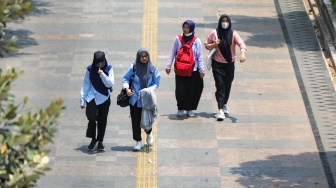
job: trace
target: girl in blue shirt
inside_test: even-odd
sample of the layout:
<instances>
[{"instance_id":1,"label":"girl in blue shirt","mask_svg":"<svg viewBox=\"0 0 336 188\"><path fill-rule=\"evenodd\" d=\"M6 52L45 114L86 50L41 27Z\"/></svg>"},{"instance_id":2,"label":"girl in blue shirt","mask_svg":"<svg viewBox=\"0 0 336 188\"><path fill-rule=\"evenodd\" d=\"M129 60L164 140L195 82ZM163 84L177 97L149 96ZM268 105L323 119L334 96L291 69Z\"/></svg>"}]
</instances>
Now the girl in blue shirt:
<instances>
[{"instance_id":1,"label":"girl in blue shirt","mask_svg":"<svg viewBox=\"0 0 336 188\"><path fill-rule=\"evenodd\" d=\"M142 48L138 50L136 56L136 60L134 66L132 64L124 76L122 80L123 84L123 89L125 89L129 97L130 95L130 108L132 125L133 139L137 142L133 150L138 151L143 147L142 143L140 122L141 120L142 108L142 104L140 98L140 89L152 87L155 92L159 86L161 77L158 69L154 66L150 60L150 55L147 49ZM147 144L152 145L154 141L152 133L151 134L152 129L145 131L147 135ZM135 74L131 87L129 84L131 77L133 73L133 66L135 69Z\"/></svg>"}]
</instances>

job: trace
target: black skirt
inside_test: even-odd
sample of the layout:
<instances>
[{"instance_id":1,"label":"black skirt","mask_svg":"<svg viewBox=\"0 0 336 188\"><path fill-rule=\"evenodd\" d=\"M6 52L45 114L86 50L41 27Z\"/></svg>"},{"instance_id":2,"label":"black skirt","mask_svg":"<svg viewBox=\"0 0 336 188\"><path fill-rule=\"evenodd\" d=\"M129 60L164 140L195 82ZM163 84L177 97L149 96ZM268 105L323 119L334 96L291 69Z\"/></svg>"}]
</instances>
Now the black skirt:
<instances>
[{"instance_id":1,"label":"black skirt","mask_svg":"<svg viewBox=\"0 0 336 188\"><path fill-rule=\"evenodd\" d=\"M178 110L185 110L187 111L192 110L196 110L201 97L204 85L203 79L201 78L199 73L198 71L194 71L191 77L186 77L175 75L175 87L176 85L175 91L175 95L177 103Z\"/></svg>"}]
</instances>

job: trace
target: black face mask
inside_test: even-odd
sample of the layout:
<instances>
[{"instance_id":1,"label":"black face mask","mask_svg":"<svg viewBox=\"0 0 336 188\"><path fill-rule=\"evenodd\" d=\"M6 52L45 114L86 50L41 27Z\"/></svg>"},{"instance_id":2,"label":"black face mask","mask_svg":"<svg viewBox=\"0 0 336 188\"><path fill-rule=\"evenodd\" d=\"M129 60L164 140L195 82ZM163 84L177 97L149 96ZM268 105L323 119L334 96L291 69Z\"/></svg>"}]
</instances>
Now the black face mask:
<instances>
[{"instance_id":1,"label":"black face mask","mask_svg":"<svg viewBox=\"0 0 336 188\"><path fill-rule=\"evenodd\" d=\"M101 68L105 66L105 61L101 61L103 62L99 62L94 65L98 68Z\"/></svg>"}]
</instances>

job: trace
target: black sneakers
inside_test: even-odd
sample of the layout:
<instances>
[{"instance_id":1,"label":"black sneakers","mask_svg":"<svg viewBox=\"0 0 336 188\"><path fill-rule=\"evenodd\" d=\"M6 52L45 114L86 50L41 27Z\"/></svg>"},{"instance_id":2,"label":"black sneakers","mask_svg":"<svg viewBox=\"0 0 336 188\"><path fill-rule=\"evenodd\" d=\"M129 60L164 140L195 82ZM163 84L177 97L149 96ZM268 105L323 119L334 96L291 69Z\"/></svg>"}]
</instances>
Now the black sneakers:
<instances>
[{"instance_id":1,"label":"black sneakers","mask_svg":"<svg viewBox=\"0 0 336 188\"><path fill-rule=\"evenodd\" d=\"M92 140L87 149L89 151L93 151L96 145L97 141L98 140L93 139Z\"/></svg>"},{"instance_id":2,"label":"black sneakers","mask_svg":"<svg viewBox=\"0 0 336 188\"><path fill-rule=\"evenodd\" d=\"M95 139L92 139L92 140L87 149L89 151L93 151L95 148L97 142L98 142L97 151L105 151L105 148L103 144L101 143L103 142L99 142Z\"/></svg>"},{"instance_id":3,"label":"black sneakers","mask_svg":"<svg viewBox=\"0 0 336 188\"><path fill-rule=\"evenodd\" d=\"M99 142L98 145L97 150L100 151L105 151L105 148L103 144L101 143L103 142Z\"/></svg>"}]
</instances>

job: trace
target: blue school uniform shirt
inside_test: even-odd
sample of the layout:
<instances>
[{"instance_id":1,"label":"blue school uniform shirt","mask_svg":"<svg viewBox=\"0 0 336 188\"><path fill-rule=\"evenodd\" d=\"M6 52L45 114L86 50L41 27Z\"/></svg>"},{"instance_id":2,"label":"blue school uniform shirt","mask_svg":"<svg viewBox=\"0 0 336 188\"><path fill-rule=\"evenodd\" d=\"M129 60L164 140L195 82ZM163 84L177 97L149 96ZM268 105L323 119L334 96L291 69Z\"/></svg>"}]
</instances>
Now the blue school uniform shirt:
<instances>
[{"instance_id":1,"label":"blue school uniform shirt","mask_svg":"<svg viewBox=\"0 0 336 188\"><path fill-rule=\"evenodd\" d=\"M134 105L137 101L137 107L142 108L142 104L140 98L140 91L141 89L139 77L136 75L135 74L134 79L132 85L133 94L130 98L130 102L134 107ZM147 88L150 87L151 87L156 91L160 84L160 78L161 78L159 70L156 67L154 71L153 69L152 76L148 79ZM125 75L122 80L123 84L122 88L125 89L125 88L129 88L129 81L132 75L133 71L133 64L132 64Z\"/></svg>"}]
</instances>

